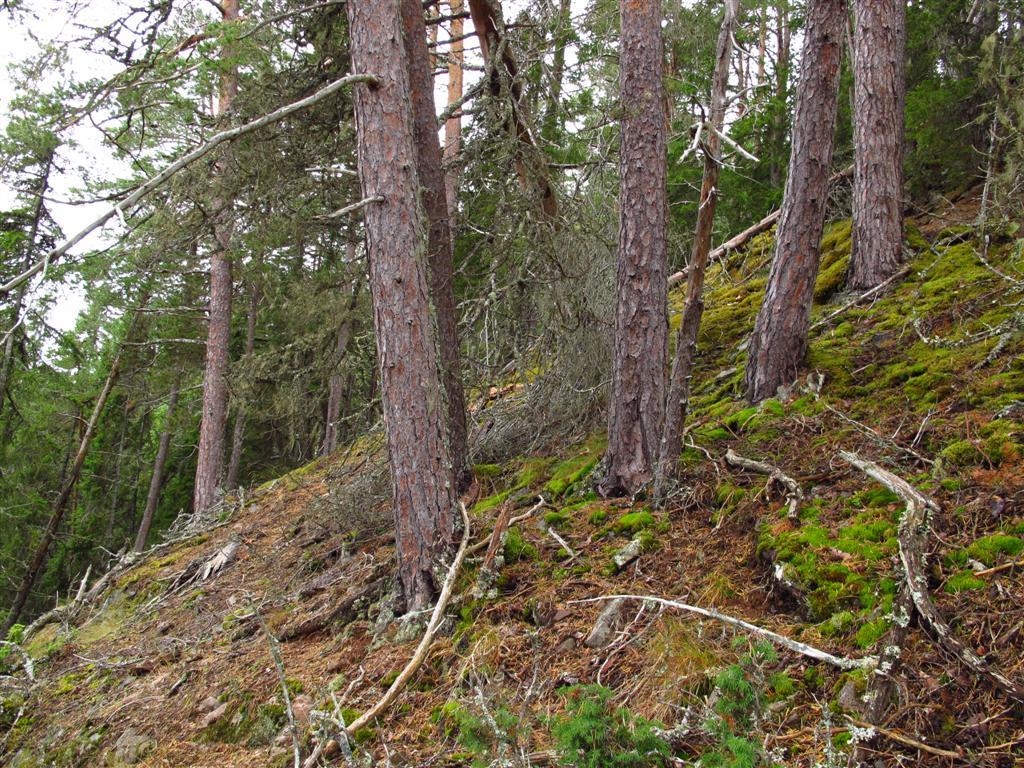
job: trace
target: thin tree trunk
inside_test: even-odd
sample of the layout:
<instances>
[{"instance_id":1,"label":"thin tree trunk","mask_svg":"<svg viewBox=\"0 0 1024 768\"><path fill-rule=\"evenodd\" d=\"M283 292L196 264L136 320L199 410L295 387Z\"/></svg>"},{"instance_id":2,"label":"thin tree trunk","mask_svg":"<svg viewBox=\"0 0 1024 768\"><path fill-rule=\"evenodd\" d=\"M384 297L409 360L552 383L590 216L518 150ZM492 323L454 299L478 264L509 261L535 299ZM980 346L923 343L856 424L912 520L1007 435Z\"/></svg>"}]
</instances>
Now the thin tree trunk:
<instances>
[{"instance_id":1,"label":"thin tree trunk","mask_svg":"<svg viewBox=\"0 0 1024 768\"><path fill-rule=\"evenodd\" d=\"M737 24L738 0L724 0L724 14L716 49L716 62L713 76L710 111L704 146L704 168L696 230L689 267L687 290L682 319L677 332L675 354L668 386L665 419L658 456L655 496L661 497L666 482L672 478L682 449L683 431L687 414L693 365L699 328L704 307L703 294L706 268L711 247L715 211L718 199L718 181L722 155L720 134L724 129L729 70L733 49L733 37Z\"/></svg>"},{"instance_id":2,"label":"thin tree trunk","mask_svg":"<svg viewBox=\"0 0 1024 768\"><path fill-rule=\"evenodd\" d=\"M445 169L445 186L450 228L454 228L457 217L458 205L458 193L460 176L459 161L461 150L461 132L462 124L461 115L454 114L445 121L445 143L443 153L443 161ZM449 108L463 97L464 40L462 39L464 27L462 16L463 10L463 0L448 0L450 14L453 18L451 24L451 33L452 41L449 52L447 98Z\"/></svg>"},{"instance_id":3,"label":"thin tree trunk","mask_svg":"<svg viewBox=\"0 0 1024 768\"><path fill-rule=\"evenodd\" d=\"M342 408L343 390L343 381L339 368L345 357L353 325L354 314L358 301L360 285L359 281L354 281L352 295L345 318L340 326L336 340L334 370L330 377L328 389L328 400L325 423L324 440L321 449L321 455L328 455L334 452L338 445L338 426ZM356 242L350 239L348 245L348 259L351 264L356 258Z\"/></svg>"},{"instance_id":4,"label":"thin tree trunk","mask_svg":"<svg viewBox=\"0 0 1024 768\"><path fill-rule=\"evenodd\" d=\"M571 22L571 0L558 0L559 4L552 35L553 39L552 44L553 50L550 80L549 97L545 112L542 133L543 138L547 141L552 142L556 140L560 113L565 66L566 51L572 31Z\"/></svg>"},{"instance_id":5,"label":"thin tree trunk","mask_svg":"<svg viewBox=\"0 0 1024 768\"><path fill-rule=\"evenodd\" d=\"M228 491L233 491L238 488L241 463L244 447L244 432L246 416L244 404L240 404L236 411L232 439L232 446L224 488ZM250 358L254 351L258 309L260 296L258 287L254 283L251 287L250 296L250 302L247 315L246 337L244 351L244 358Z\"/></svg>"},{"instance_id":6,"label":"thin tree trunk","mask_svg":"<svg viewBox=\"0 0 1024 768\"><path fill-rule=\"evenodd\" d=\"M144 549L158 505L173 431L173 419L179 398L180 384L180 377L176 377L173 382L160 436L149 487L146 504L134 544L134 551L140 554Z\"/></svg>"},{"instance_id":7,"label":"thin tree trunk","mask_svg":"<svg viewBox=\"0 0 1024 768\"><path fill-rule=\"evenodd\" d=\"M854 128L855 166L853 190L852 250L847 285L851 290L862 291L875 287L898 271L902 262L904 114L905 91L906 3L902 0L854 0Z\"/></svg>"},{"instance_id":8,"label":"thin tree trunk","mask_svg":"<svg viewBox=\"0 0 1024 768\"><path fill-rule=\"evenodd\" d=\"M745 374L746 395L753 403L774 396L779 387L793 383L804 360L813 294L820 258L820 243L825 217L836 120L846 7L845 0L812 0L808 4L804 47L800 80L797 88L792 150L772 265L765 296L751 337Z\"/></svg>"},{"instance_id":9,"label":"thin tree trunk","mask_svg":"<svg viewBox=\"0 0 1024 768\"><path fill-rule=\"evenodd\" d=\"M114 549L112 541L120 493L125 440L127 432L129 419L129 407L126 401L122 410L122 420L117 450L115 458L115 466L114 481L112 486L107 518L106 528L103 541Z\"/></svg>"},{"instance_id":10,"label":"thin tree trunk","mask_svg":"<svg viewBox=\"0 0 1024 768\"><path fill-rule=\"evenodd\" d=\"M452 548L454 529L455 486L445 432L445 407L440 376L440 359L433 331L428 290L427 239L419 202L409 73L402 36L401 14L402 0L350 0L346 3L353 71L376 75L377 86L354 89L359 174L364 197L382 195L386 199L365 209L369 270L385 426L392 479L398 567L405 610L417 611L429 606L439 590L438 568Z\"/></svg>"},{"instance_id":11,"label":"thin tree trunk","mask_svg":"<svg viewBox=\"0 0 1024 768\"><path fill-rule=\"evenodd\" d=\"M453 286L453 250L437 126L433 88L433 80L426 43L426 30L421 0L402 0L404 35L412 102L416 168L420 189L420 198L426 218L430 295L434 310L442 368L442 378L447 414L447 434L453 471L458 489L467 486L470 479L468 463L466 407L462 380L461 361Z\"/></svg>"},{"instance_id":12,"label":"thin tree trunk","mask_svg":"<svg viewBox=\"0 0 1024 768\"><path fill-rule=\"evenodd\" d=\"M552 223L558 216L558 201L550 179L546 158L536 145L529 124L529 119L515 57L504 36L504 24L499 0L468 0L469 10L480 44L486 70L490 73L487 86L495 97L508 99L511 116L508 128L516 144L515 165L521 188L529 196L537 200L544 219Z\"/></svg>"},{"instance_id":13,"label":"thin tree trunk","mask_svg":"<svg viewBox=\"0 0 1024 768\"><path fill-rule=\"evenodd\" d=\"M776 24L777 58L775 71L776 101L772 125L772 159L770 167L770 182L773 187L778 187L782 181L782 170L781 159L784 155L786 140L786 123L791 50L788 7L788 0L776 0Z\"/></svg>"},{"instance_id":14,"label":"thin tree trunk","mask_svg":"<svg viewBox=\"0 0 1024 768\"><path fill-rule=\"evenodd\" d=\"M621 39L620 46L620 90L621 112L619 248L616 275L616 303L611 393L605 473L599 489L604 496L633 495L653 477L664 418L668 328L667 319L667 267L666 234L667 223L665 98L662 77L661 3L657 0L620 0Z\"/></svg>"},{"instance_id":15,"label":"thin tree trunk","mask_svg":"<svg viewBox=\"0 0 1024 768\"><path fill-rule=\"evenodd\" d=\"M74 457L52 509L48 524L35 550L20 584L11 608L0 632L0 636L6 636L7 632L19 619L48 554L78 482L101 415L120 374L125 346L121 344L118 348L102 388L98 396Z\"/></svg>"},{"instance_id":16,"label":"thin tree trunk","mask_svg":"<svg viewBox=\"0 0 1024 768\"><path fill-rule=\"evenodd\" d=\"M228 388L229 356L232 292L232 268L230 251L234 224L231 200L223 196L232 155L231 150L225 147L214 168L214 185L221 187L213 201L214 231L214 246L211 254L209 311L202 407L193 507L196 512L202 512L218 501L224 478L225 435L228 410ZM221 76L218 114L226 120L238 89L237 65L229 65ZM222 0L223 22L232 23L239 19L239 0ZM232 46L225 44L224 59L230 59L233 53Z\"/></svg>"}]
</instances>

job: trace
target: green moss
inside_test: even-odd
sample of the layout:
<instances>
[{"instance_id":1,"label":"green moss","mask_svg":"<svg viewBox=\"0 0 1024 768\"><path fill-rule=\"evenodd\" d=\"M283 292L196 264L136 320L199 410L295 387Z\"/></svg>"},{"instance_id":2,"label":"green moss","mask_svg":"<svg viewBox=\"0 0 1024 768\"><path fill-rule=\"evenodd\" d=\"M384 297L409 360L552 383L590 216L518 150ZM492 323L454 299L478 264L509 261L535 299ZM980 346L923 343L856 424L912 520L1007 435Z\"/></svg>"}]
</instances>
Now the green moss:
<instances>
[{"instance_id":1,"label":"green moss","mask_svg":"<svg viewBox=\"0 0 1024 768\"><path fill-rule=\"evenodd\" d=\"M545 514L543 519L548 526L557 528L568 522L570 515L565 509L562 510L550 511Z\"/></svg>"},{"instance_id":2,"label":"green moss","mask_svg":"<svg viewBox=\"0 0 1024 768\"><path fill-rule=\"evenodd\" d=\"M1024 551L1024 539L1004 534L995 534L978 539L966 549L969 556L983 563L987 566L993 566L1004 556L1015 557Z\"/></svg>"},{"instance_id":3,"label":"green moss","mask_svg":"<svg viewBox=\"0 0 1024 768\"><path fill-rule=\"evenodd\" d=\"M963 591L980 590L986 587L986 582L976 577L973 572L969 570L965 570L950 577L947 581L944 588L947 593L956 594Z\"/></svg>"},{"instance_id":4,"label":"green moss","mask_svg":"<svg viewBox=\"0 0 1024 768\"><path fill-rule=\"evenodd\" d=\"M858 630L855 637L855 641L858 647L865 649L873 647L885 634L888 631L889 625L888 621L882 618L864 623Z\"/></svg>"},{"instance_id":5,"label":"green moss","mask_svg":"<svg viewBox=\"0 0 1024 768\"><path fill-rule=\"evenodd\" d=\"M497 464L477 464L473 466L473 472L476 477L493 479L499 477L503 472L503 468Z\"/></svg>"},{"instance_id":6,"label":"green moss","mask_svg":"<svg viewBox=\"0 0 1024 768\"><path fill-rule=\"evenodd\" d=\"M612 527L616 532L630 536L642 530L652 527L656 522L654 516L648 511L643 510L625 514L615 521Z\"/></svg>"},{"instance_id":7,"label":"green moss","mask_svg":"<svg viewBox=\"0 0 1024 768\"><path fill-rule=\"evenodd\" d=\"M514 526L507 530L504 549L504 556L505 562L510 564L525 560L528 561L538 560L538 550L533 544L525 540L521 531L518 527Z\"/></svg>"},{"instance_id":8,"label":"green moss","mask_svg":"<svg viewBox=\"0 0 1024 768\"><path fill-rule=\"evenodd\" d=\"M560 498L566 495L590 474L599 461L602 455L607 442L603 437L595 436L585 443L582 452L556 465L552 471L551 477L545 486L548 495L554 498Z\"/></svg>"},{"instance_id":9,"label":"green moss","mask_svg":"<svg viewBox=\"0 0 1024 768\"><path fill-rule=\"evenodd\" d=\"M766 682L770 691L769 700L774 702L786 699L793 695L796 691L796 683L786 672L776 672L769 675Z\"/></svg>"},{"instance_id":10,"label":"green moss","mask_svg":"<svg viewBox=\"0 0 1024 768\"><path fill-rule=\"evenodd\" d=\"M481 514L499 506L507 500L511 494L511 490L506 490L481 500L475 504L472 510L472 514Z\"/></svg>"},{"instance_id":11,"label":"green moss","mask_svg":"<svg viewBox=\"0 0 1024 768\"><path fill-rule=\"evenodd\" d=\"M606 521L608 517L608 511L602 508L599 508L590 513L588 520L591 525L600 525Z\"/></svg>"}]
</instances>

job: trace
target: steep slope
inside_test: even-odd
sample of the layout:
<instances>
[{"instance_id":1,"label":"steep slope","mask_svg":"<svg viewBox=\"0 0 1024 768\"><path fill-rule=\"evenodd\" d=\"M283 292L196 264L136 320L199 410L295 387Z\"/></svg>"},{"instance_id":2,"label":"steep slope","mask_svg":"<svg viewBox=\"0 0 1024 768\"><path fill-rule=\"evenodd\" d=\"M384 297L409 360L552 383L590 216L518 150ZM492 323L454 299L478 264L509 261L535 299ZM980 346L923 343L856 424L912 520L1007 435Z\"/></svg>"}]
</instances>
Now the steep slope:
<instances>
[{"instance_id":1,"label":"steep slope","mask_svg":"<svg viewBox=\"0 0 1024 768\"><path fill-rule=\"evenodd\" d=\"M768 233L711 270L684 487L665 511L594 498L591 474L603 450L603 436L496 465L478 465L471 503L473 553L457 584L448 630L431 648L427 662L385 717L355 735L354 753L396 766L568 762L581 747L601 765L654 765L661 744L643 718L678 727L665 736L679 758L745 766L761 746L784 765L841 764L866 710L868 674L817 663L728 625L643 602L616 603L605 639L591 635L608 602L577 602L613 594L656 595L723 612L840 656L860 658L882 651L902 573L896 540L902 501L836 457L839 450L855 451L907 479L941 506L931 521L929 586L958 637L1004 675L1024 682L1024 579L1016 562L1024 550L1024 363L1022 359L1022 241L997 236L983 261L972 224L978 202L971 196L918 217L906 228L910 273L889 291L858 305L838 293L849 256L850 222L834 222L826 232L812 339L806 375L792 391L752 409L739 399L746 336L761 298L772 242ZM225 517L123 569L72 623L50 622L22 642L34 661L35 683L25 680L19 651L10 648L3 662L12 678L0 714L0 757L11 766L284 766L294 760L281 681L287 687L304 756L337 729L317 712L337 712L348 722L376 702L412 653L418 628L390 623L386 598L392 574L387 504L379 504L382 462L379 445L369 438L253 492L224 510ZM900 701L871 745L873 757L924 764L1010 765L1024 759L1024 727L1012 700L950 658L916 622L907 635L899 669ZM727 450L770 463L798 481L804 496L793 516L778 485L724 460ZM527 514L510 528L489 578L480 578L481 560L496 518ZM280 640L280 673L270 636ZM344 764L334 747L324 754Z\"/></svg>"}]
</instances>

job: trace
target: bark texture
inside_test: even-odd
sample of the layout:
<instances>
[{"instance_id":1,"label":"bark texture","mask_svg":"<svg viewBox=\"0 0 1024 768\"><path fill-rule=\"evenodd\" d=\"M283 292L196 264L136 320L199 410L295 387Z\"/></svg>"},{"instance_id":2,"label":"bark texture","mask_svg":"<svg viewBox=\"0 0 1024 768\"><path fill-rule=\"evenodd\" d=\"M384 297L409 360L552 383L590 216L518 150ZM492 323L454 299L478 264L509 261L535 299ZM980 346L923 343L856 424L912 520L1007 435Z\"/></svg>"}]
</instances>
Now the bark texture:
<instances>
[{"instance_id":1,"label":"bark texture","mask_svg":"<svg viewBox=\"0 0 1024 768\"><path fill-rule=\"evenodd\" d=\"M796 378L805 356L814 286L820 261L820 243L826 210L838 101L839 71L846 14L845 0L812 0L808 3L804 50L796 98L791 156L772 265L764 300L757 317L749 348L745 376L746 395L753 403L774 396L779 386L791 384Z\"/></svg>"},{"instance_id":2,"label":"bark texture","mask_svg":"<svg viewBox=\"0 0 1024 768\"><path fill-rule=\"evenodd\" d=\"M847 285L852 290L866 290L874 287L897 272L902 262L902 208L904 132L906 20L906 3L899 0L854 0L854 165L852 250Z\"/></svg>"},{"instance_id":3,"label":"bark texture","mask_svg":"<svg viewBox=\"0 0 1024 768\"><path fill-rule=\"evenodd\" d=\"M238 488L240 471L244 446L245 425L246 417L244 405L240 403L236 409L230 456L225 483L225 489L232 492ZM245 358L250 358L254 351L256 326L260 294L259 289L253 284L250 291L250 301L246 321L246 335L244 351Z\"/></svg>"},{"instance_id":4,"label":"bark texture","mask_svg":"<svg viewBox=\"0 0 1024 768\"><path fill-rule=\"evenodd\" d=\"M445 168L445 184L450 226L454 229L458 208L458 192L460 177L459 161L461 150L461 132L462 126L461 115L455 113L444 122L445 142L443 152L443 160ZM449 48L448 68L447 100L449 106L457 103L463 96L463 81L464 45L463 0L449 0L448 5L452 19L450 28L452 41Z\"/></svg>"},{"instance_id":5,"label":"bark texture","mask_svg":"<svg viewBox=\"0 0 1024 768\"><path fill-rule=\"evenodd\" d=\"M620 0L621 35L620 52L620 89L621 113L619 246L616 275L616 303L611 393L605 475L599 488L604 495L632 495L653 477L664 417L668 327L667 323L666 188L666 127L662 73L661 8L659 0Z\"/></svg>"},{"instance_id":6,"label":"bark texture","mask_svg":"<svg viewBox=\"0 0 1024 768\"><path fill-rule=\"evenodd\" d=\"M173 383L170 394L166 413L158 444L158 449L155 459L148 492L146 505L134 544L134 552L141 553L144 549L158 504L173 432L173 419L179 397L179 380Z\"/></svg>"},{"instance_id":7,"label":"bark texture","mask_svg":"<svg viewBox=\"0 0 1024 768\"><path fill-rule=\"evenodd\" d=\"M726 102L739 0L725 0L725 10L716 48L716 60L712 85L710 110L704 145L704 166L695 236L690 261L687 288L682 320L677 333L675 354L668 384L665 419L658 456L656 494L661 497L665 481L672 477L681 452L698 333L704 308L703 293L706 268L711 248L715 211L718 199L717 187L722 154L720 134L724 129Z\"/></svg>"},{"instance_id":8,"label":"bark texture","mask_svg":"<svg viewBox=\"0 0 1024 768\"><path fill-rule=\"evenodd\" d=\"M203 399L193 503L194 510L199 513L217 502L224 477L224 460L228 406L228 376L232 293L232 268L230 251L234 224L230 200L223 195L224 182L231 160L231 151L226 146L214 166L214 184L220 188L213 202L213 222L214 242L210 260L210 289L206 354L203 388ZM237 66L231 66L221 76L218 112L222 117L228 114L238 90ZM222 0L223 20L227 24L239 19L239 0ZM232 55L231 46L225 45L224 58L229 60Z\"/></svg>"},{"instance_id":9,"label":"bark texture","mask_svg":"<svg viewBox=\"0 0 1024 768\"><path fill-rule=\"evenodd\" d=\"M348 311L337 333L334 362L336 369L330 377L328 389L328 399L325 422L324 439L321 449L321 455L329 455L337 449L339 438L339 424L344 396L344 385L339 367L345 358L353 327L353 319L359 296L360 281L356 280L353 286L352 295L348 307ZM350 239L347 245L349 264L356 260L356 242ZM351 370L348 377L351 379Z\"/></svg>"},{"instance_id":10,"label":"bark texture","mask_svg":"<svg viewBox=\"0 0 1024 768\"><path fill-rule=\"evenodd\" d=\"M444 428L445 410L439 373L439 357L433 332L428 291L426 238L418 196L410 89L401 22L401 0L351 0L347 4L353 72L376 75L377 86L353 89L360 178L364 196L383 195L385 201L365 208L369 269L382 403L392 477L397 557L405 608L413 612L429 605L439 590L438 570L453 541L455 491Z\"/></svg>"},{"instance_id":11,"label":"bark texture","mask_svg":"<svg viewBox=\"0 0 1024 768\"><path fill-rule=\"evenodd\" d=\"M432 68L426 42L426 28L421 0L402 0L403 27L412 101L414 138L420 198L426 218L430 293L435 315L447 416L446 422L450 456L457 485L463 488L469 481L466 408L462 381L461 362L453 286L453 250L433 91Z\"/></svg>"}]
</instances>

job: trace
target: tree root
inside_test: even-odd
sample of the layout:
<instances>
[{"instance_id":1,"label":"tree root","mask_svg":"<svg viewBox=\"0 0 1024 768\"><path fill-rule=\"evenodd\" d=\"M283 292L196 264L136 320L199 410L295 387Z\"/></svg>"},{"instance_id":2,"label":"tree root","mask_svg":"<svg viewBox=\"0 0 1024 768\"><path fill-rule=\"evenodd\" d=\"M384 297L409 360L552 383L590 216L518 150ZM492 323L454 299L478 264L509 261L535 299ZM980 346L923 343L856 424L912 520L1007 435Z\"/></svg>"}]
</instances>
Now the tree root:
<instances>
[{"instance_id":1,"label":"tree root","mask_svg":"<svg viewBox=\"0 0 1024 768\"><path fill-rule=\"evenodd\" d=\"M991 668L987 663L955 636L950 626L941 615L931 598L928 590L924 546L929 530L927 515L929 511L938 510L938 505L901 478L871 462L862 459L853 453L841 451L839 456L899 496L907 506L900 521L898 535L899 549L907 587L917 612L942 646L974 672L987 678L999 689L1018 702L1024 703L1024 689L999 672Z\"/></svg>"}]
</instances>

